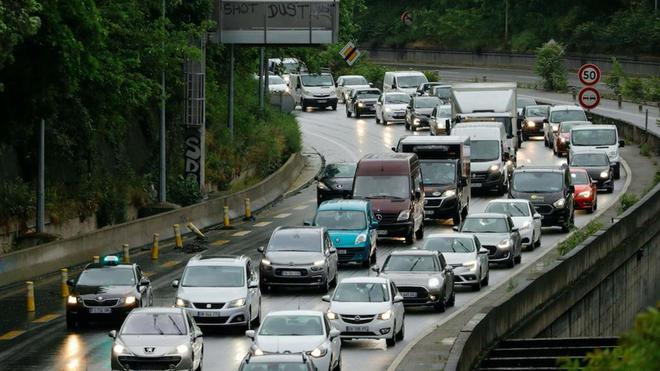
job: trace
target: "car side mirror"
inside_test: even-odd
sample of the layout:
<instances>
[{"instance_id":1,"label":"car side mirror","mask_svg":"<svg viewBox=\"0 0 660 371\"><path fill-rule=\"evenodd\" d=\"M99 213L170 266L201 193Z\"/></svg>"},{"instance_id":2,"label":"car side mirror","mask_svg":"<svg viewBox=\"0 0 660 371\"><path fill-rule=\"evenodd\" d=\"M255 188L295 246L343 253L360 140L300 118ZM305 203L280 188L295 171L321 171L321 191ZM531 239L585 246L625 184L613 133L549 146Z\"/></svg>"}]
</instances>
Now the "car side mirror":
<instances>
[{"instance_id":1,"label":"car side mirror","mask_svg":"<svg viewBox=\"0 0 660 371\"><path fill-rule=\"evenodd\" d=\"M258 248L257 246L257 251L261 253L264 253L265 249L265 247L263 246L259 246Z\"/></svg>"},{"instance_id":2,"label":"car side mirror","mask_svg":"<svg viewBox=\"0 0 660 371\"><path fill-rule=\"evenodd\" d=\"M150 286L151 284L150 280L147 278L142 278L139 283L139 286Z\"/></svg>"},{"instance_id":3,"label":"car side mirror","mask_svg":"<svg viewBox=\"0 0 660 371\"><path fill-rule=\"evenodd\" d=\"M533 216L534 219L541 220L543 218L541 214L537 213L536 212Z\"/></svg>"},{"instance_id":4,"label":"car side mirror","mask_svg":"<svg viewBox=\"0 0 660 371\"><path fill-rule=\"evenodd\" d=\"M337 252L337 251L335 247L333 246L332 245L329 249L329 253L332 254L338 253Z\"/></svg>"},{"instance_id":5,"label":"car side mirror","mask_svg":"<svg viewBox=\"0 0 660 371\"><path fill-rule=\"evenodd\" d=\"M519 230L519 228L515 227L510 231L514 232L518 232Z\"/></svg>"},{"instance_id":6,"label":"car side mirror","mask_svg":"<svg viewBox=\"0 0 660 371\"><path fill-rule=\"evenodd\" d=\"M322 296L321 300L325 302L330 302L330 297L329 295L325 295L323 296Z\"/></svg>"},{"instance_id":7,"label":"car side mirror","mask_svg":"<svg viewBox=\"0 0 660 371\"><path fill-rule=\"evenodd\" d=\"M458 233L459 229L459 226L453 226L452 229L453 231L457 231Z\"/></svg>"},{"instance_id":8,"label":"car side mirror","mask_svg":"<svg viewBox=\"0 0 660 371\"><path fill-rule=\"evenodd\" d=\"M453 267L450 265L446 265L445 267L445 271L449 272L453 272Z\"/></svg>"},{"instance_id":9,"label":"car side mirror","mask_svg":"<svg viewBox=\"0 0 660 371\"><path fill-rule=\"evenodd\" d=\"M255 339L256 334L254 330L248 330L246 331L245 332L245 336L253 340Z\"/></svg>"},{"instance_id":10,"label":"car side mirror","mask_svg":"<svg viewBox=\"0 0 660 371\"><path fill-rule=\"evenodd\" d=\"M625 144L625 141L623 140L619 140L619 147L623 148Z\"/></svg>"},{"instance_id":11,"label":"car side mirror","mask_svg":"<svg viewBox=\"0 0 660 371\"><path fill-rule=\"evenodd\" d=\"M488 254L489 252L489 250L484 248L482 248L477 252L480 254Z\"/></svg>"},{"instance_id":12,"label":"car side mirror","mask_svg":"<svg viewBox=\"0 0 660 371\"><path fill-rule=\"evenodd\" d=\"M573 193L575 192L575 188L574 185L569 185L569 192Z\"/></svg>"},{"instance_id":13,"label":"car side mirror","mask_svg":"<svg viewBox=\"0 0 660 371\"><path fill-rule=\"evenodd\" d=\"M259 282L257 280L253 280L249 282L248 287L250 289L254 289L259 288Z\"/></svg>"},{"instance_id":14,"label":"car side mirror","mask_svg":"<svg viewBox=\"0 0 660 371\"><path fill-rule=\"evenodd\" d=\"M369 86L372 87L375 85L371 82L369 82Z\"/></svg>"},{"instance_id":15,"label":"car side mirror","mask_svg":"<svg viewBox=\"0 0 660 371\"><path fill-rule=\"evenodd\" d=\"M404 302L402 301L404 300L403 296L399 295L397 295L393 298L393 302L396 303Z\"/></svg>"},{"instance_id":16,"label":"car side mirror","mask_svg":"<svg viewBox=\"0 0 660 371\"><path fill-rule=\"evenodd\" d=\"M306 226L312 226L312 222L308 220L304 221L303 220L303 225Z\"/></svg>"},{"instance_id":17,"label":"car side mirror","mask_svg":"<svg viewBox=\"0 0 660 371\"><path fill-rule=\"evenodd\" d=\"M329 337L330 339L334 339L340 336L340 331L335 329L332 329L329 333Z\"/></svg>"},{"instance_id":18,"label":"car side mirror","mask_svg":"<svg viewBox=\"0 0 660 371\"><path fill-rule=\"evenodd\" d=\"M422 194L420 190L415 190L414 193L414 197L417 201L418 200L421 198Z\"/></svg>"},{"instance_id":19,"label":"car side mirror","mask_svg":"<svg viewBox=\"0 0 660 371\"><path fill-rule=\"evenodd\" d=\"M116 330L112 330L108 332L108 336L111 338L115 339L117 336L117 332Z\"/></svg>"},{"instance_id":20,"label":"car side mirror","mask_svg":"<svg viewBox=\"0 0 660 371\"><path fill-rule=\"evenodd\" d=\"M173 280L171 284L173 288L178 288L180 283L181 282L177 279L178 280Z\"/></svg>"},{"instance_id":21,"label":"car side mirror","mask_svg":"<svg viewBox=\"0 0 660 371\"><path fill-rule=\"evenodd\" d=\"M372 220L370 225L372 229L376 229L377 228L379 224L378 221Z\"/></svg>"},{"instance_id":22,"label":"car side mirror","mask_svg":"<svg viewBox=\"0 0 660 371\"><path fill-rule=\"evenodd\" d=\"M507 139L512 139L514 136L511 134L507 134Z\"/></svg>"},{"instance_id":23,"label":"car side mirror","mask_svg":"<svg viewBox=\"0 0 660 371\"><path fill-rule=\"evenodd\" d=\"M397 84L395 83L394 83L391 85L392 89L396 89L397 88Z\"/></svg>"},{"instance_id":24,"label":"car side mirror","mask_svg":"<svg viewBox=\"0 0 660 371\"><path fill-rule=\"evenodd\" d=\"M591 185L597 186L598 182L597 180L592 180L591 183Z\"/></svg>"},{"instance_id":25,"label":"car side mirror","mask_svg":"<svg viewBox=\"0 0 660 371\"><path fill-rule=\"evenodd\" d=\"M371 270L376 273L379 274L381 271L380 267L376 266L372 266L374 267L371 267Z\"/></svg>"},{"instance_id":26,"label":"car side mirror","mask_svg":"<svg viewBox=\"0 0 660 371\"><path fill-rule=\"evenodd\" d=\"M544 118L543 121L543 123L549 123L549 120L546 118Z\"/></svg>"},{"instance_id":27,"label":"car side mirror","mask_svg":"<svg viewBox=\"0 0 660 371\"><path fill-rule=\"evenodd\" d=\"M75 280L73 279L68 279L66 282L67 285L71 287L73 287L75 284Z\"/></svg>"},{"instance_id":28,"label":"car side mirror","mask_svg":"<svg viewBox=\"0 0 660 371\"><path fill-rule=\"evenodd\" d=\"M396 152L396 147L391 147L391 150L394 152Z\"/></svg>"}]
</instances>

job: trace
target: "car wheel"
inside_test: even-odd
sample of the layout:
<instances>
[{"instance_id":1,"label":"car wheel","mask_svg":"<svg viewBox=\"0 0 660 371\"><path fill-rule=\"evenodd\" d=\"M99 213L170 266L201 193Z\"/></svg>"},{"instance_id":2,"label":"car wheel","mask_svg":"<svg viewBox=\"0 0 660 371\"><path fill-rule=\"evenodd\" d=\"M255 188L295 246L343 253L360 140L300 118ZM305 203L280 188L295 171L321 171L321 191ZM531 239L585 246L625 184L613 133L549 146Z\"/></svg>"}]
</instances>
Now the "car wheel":
<instances>
[{"instance_id":1,"label":"car wheel","mask_svg":"<svg viewBox=\"0 0 660 371\"><path fill-rule=\"evenodd\" d=\"M480 291L482 287L482 281L483 281L482 277L479 277L479 280L476 282L478 283L472 284L471 288L472 286L473 291Z\"/></svg>"},{"instance_id":2,"label":"car wheel","mask_svg":"<svg viewBox=\"0 0 660 371\"><path fill-rule=\"evenodd\" d=\"M541 239L542 235L540 233L537 240L537 242L536 240L533 244L534 247L540 247L541 245Z\"/></svg>"},{"instance_id":3,"label":"car wheel","mask_svg":"<svg viewBox=\"0 0 660 371\"><path fill-rule=\"evenodd\" d=\"M336 288L338 283L338 271L336 271L333 279L330 284L332 288Z\"/></svg>"},{"instance_id":4,"label":"car wheel","mask_svg":"<svg viewBox=\"0 0 660 371\"><path fill-rule=\"evenodd\" d=\"M356 106L354 109L355 114L355 118L360 118L360 112L358 108Z\"/></svg>"},{"instance_id":5,"label":"car wheel","mask_svg":"<svg viewBox=\"0 0 660 371\"><path fill-rule=\"evenodd\" d=\"M618 165L614 167L614 174L613 176L615 180L621 179L620 178L620 164L618 164Z\"/></svg>"},{"instance_id":6,"label":"car wheel","mask_svg":"<svg viewBox=\"0 0 660 371\"><path fill-rule=\"evenodd\" d=\"M328 276L327 274L325 279L320 286L320 292L324 294L328 293L330 290L330 280Z\"/></svg>"},{"instance_id":7,"label":"car wheel","mask_svg":"<svg viewBox=\"0 0 660 371\"><path fill-rule=\"evenodd\" d=\"M614 189L614 186L613 185L609 187L606 192L609 194L613 193Z\"/></svg>"},{"instance_id":8,"label":"car wheel","mask_svg":"<svg viewBox=\"0 0 660 371\"><path fill-rule=\"evenodd\" d=\"M391 337L386 339L386 346L388 347L392 347L396 345L396 330L395 332L396 326L396 322L394 322L394 325L392 330Z\"/></svg>"},{"instance_id":9,"label":"car wheel","mask_svg":"<svg viewBox=\"0 0 660 371\"><path fill-rule=\"evenodd\" d=\"M375 120L376 124L380 124L380 120L376 114Z\"/></svg>"},{"instance_id":10,"label":"car wheel","mask_svg":"<svg viewBox=\"0 0 660 371\"><path fill-rule=\"evenodd\" d=\"M347 107L346 110L346 117L349 118L353 115L352 114L348 109Z\"/></svg>"},{"instance_id":11,"label":"car wheel","mask_svg":"<svg viewBox=\"0 0 660 371\"><path fill-rule=\"evenodd\" d=\"M401 341L404 339L405 335L405 314L403 317L403 322L399 331L396 335L396 339L397 341Z\"/></svg>"},{"instance_id":12,"label":"car wheel","mask_svg":"<svg viewBox=\"0 0 660 371\"><path fill-rule=\"evenodd\" d=\"M375 252L370 256L370 265L375 265L377 262L377 256Z\"/></svg>"},{"instance_id":13,"label":"car wheel","mask_svg":"<svg viewBox=\"0 0 660 371\"><path fill-rule=\"evenodd\" d=\"M482 282L482 286L484 286L484 287L489 285L489 272L488 272L485 277L484 277Z\"/></svg>"},{"instance_id":14,"label":"car wheel","mask_svg":"<svg viewBox=\"0 0 660 371\"><path fill-rule=\"evenodd\" d=\"M596 211L598 206L597 199L597 197L594 202L593 209L595 211Z\"/></svg>"},{"instance_id":15,"label":"car wheel","mask_svg":"<svg viewBox=\"0 0 660 371\"><path fill-rule=\"evenodd\" d=\"M418 240L420 240L424 238L424 226L423 222L422 222L419 229L415 232L415 238Z\"/></svg>"},{"instance_id":16,"label":"car wheel","mask_svg":"<svg viewBox=\"0 0 660 371\"><path fill-rule=\"evenodd\" d=\"M454 226L458 226L461 224L462 214L462 210L458 209L455 214L452 218L453 224Z\"/></svg>"},{"instance_id":17,"label":"car wheel","mask_svg":"<svg viewBox=\"0 0 660 371\"><path fill-rule=\"evenodd\" d=\"M438 301L438 302L434 304L434 310L438 312L445 312L447 306L446 302L444 298L443 298Z\"/></svg>"},{"instance_id":18,"label":"car wheel","mask_svg":"<svg viewBox=\"0 0 660 371\"><path fill-rule=\"evenodd\" d=\"M569 232L572 225L571 219L569 218L565 223L561 225L561 229L563 233Z\"/></svg>"},{"instance_id":19,"label":"car wheel","mask_svg":"<svg viewBox=\"0 0 660 371\"><path fill-rule=\"evenodd\" d=\"M592 206L590 208L586 209L586 211L588 214L592 214L594 212L595 208L594 209L594 204L592 204Z\"/></svg>"},{"instance_id":20,"label":"car wheel","mask_svg":"<svg viewBox=\"0 0 660 371\"><path fill-rule=\"evenodd\" d=\"M252 318L252 324L253 328L259 327L261 323L260 321L261 313L261 301L259 301L259 307L257 315L253 320Z\"/></svg>"},{"instance_id":21,"label":"car wheel","mask_svg":"<svg viewBox=\"0 0 660 371\"><path fill-rule=\"evenodd\" d=\"M264 281L261 281L259 286L261 294L266 294L270 293L271 289L269 285Z\"/></svg>"},{"instance_id":22,"label":"car wheel","mask_svg":"<svg viewBox=\"0 0 660 371\"><path fill-rule=\"evenodd\" d=\"M301 108L302 111L306 111L307 109L307 107L305 103L304 99L301 99L301 104L300 102Z\"/></svg>"},{"instance_id":23,"label":"car wheel","mask_svg":"<svg viewBox=\"0 0 660 371\"><path fill-rule=\"evenodd\" d=\"M513 256L510 256L510 257L505 264L507 268L513 268L515 265L515 260Z\"/></svg>"},{"instance_id":24,"label":"car wheel","mask_svg":"<svg viewBox=\"0 0 660 371\"><path fill-rule=\"evenodd\" d=\"M341 365L342 363L341 354L340 354L337 364L334 368L333 371L341 371Z\"/></svg>"},{"instance_id":25,"label":"car wheel","mask_svg":"<svg viewBox=\"0 0 660 371\"><path fill-rule=\"evenodd\" d=\"M498 195L504 195L506 193L506 189L505 184L503 179L502 182L497 186L497 190L496 190Z\"/></svg>"},{"instance_id":26,"label":"car wheel","mask_svg":"<svg viewBox=\"0 0 660 371\"><path fill-rule=\"evenodd\" d=\"M368 258L361 263L362 268L369 268L371 265L372 257L371 254Z\"/></svg>"},{"instance_id":27,"label":"car wheel","mask_svg":"<svg viewBox=\"0 0 660 371\"><path fill-rule=\"evenodd\" d=\"M66 314L66 327L68 330L72 330L76 328L77 322L76 318L72 315L70 314Z\"/></svg>"},{"instance_id":28,"label":"car wheel","mask_svg":"<svg viewBox=\"0 0 660 371\"><path fill-rule=\"evenodd\" d=\"M406 120L405 122L405 130L409 130L411 129L410 126Z\"/></svg>"},{"instance_id":29,"label":"car wheel","mask_svg":"<svg viewBox=\"0 0 660 371\"><path fill-rule=\"evenodd\" d=\"M447 307L453 307L455 304L455 291L452 285L451 291L451 295L448 301L447 302Z\"/></svg>"},{"instance_id":30,"label":"car wheel","mask_svg":"<svg viewBox=\"0 0 660 371\"><path fill-rule=\"evenodd\" d=\"M335 104L331 106L332 110L335 111L337 110L337 105Z\"/></svg>"},{"instance_id":31,"label":"car wheel","mask_svg":"<svg viewBox=\"0 0 660 371\"><path fill-rule=\"evenodd\" d=\"M409 232L406 233L405 238L405 243L409 245L412 245L415 241L415 233L412 227Z\"/></svg>"},{"instance_id":32,"label":"car wheel","mask_svg":"<svg viewBox=\"0 0 660 371\"><path fill-rule=\"evenodd\" d=\"M514 259L515 264L520 264L521 262L521 260L522 256L520 251L519 253Z\"/></svg>"}]
</instances>

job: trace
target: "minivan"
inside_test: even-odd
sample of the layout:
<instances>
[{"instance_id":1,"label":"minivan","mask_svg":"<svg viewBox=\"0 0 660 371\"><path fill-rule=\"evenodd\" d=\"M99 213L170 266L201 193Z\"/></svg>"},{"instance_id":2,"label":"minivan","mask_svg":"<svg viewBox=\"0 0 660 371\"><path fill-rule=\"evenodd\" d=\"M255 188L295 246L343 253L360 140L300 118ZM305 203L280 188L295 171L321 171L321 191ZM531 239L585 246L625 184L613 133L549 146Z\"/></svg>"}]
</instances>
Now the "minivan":
<instances>
[{"instance_id":1,"label":"minivan","mask_svg":"<svg viewBox=\"0 0 660 371\"><path fill-rule=\"evenodd\" d=\"M411 244L417 239L422 239L424 234L424 193L421 170L417 155L413 153L384 153L382 154L369 154L363 157L358 163L353 185L352 198L357 199L365 199L371 201L371 208L378 222L377 237L404 237L407 244Z\"/></svg>"},{"instance_id":2,"label":"minivan","mask_svg":"<svg viewBox=\"0 0 660 371\"><path fill-rule=\"evenodd\" d=\"M620 162L619 147L624 147L624 141L619 139L616 125L586 125L572 128L570 132L569 164L571 155L576 153L589 152L603 152L607 154L611 165L614 171L614 179L620 179Z\"/></svg>"},{"instance_id":3,"label":"minivan","mask_svg":"<svg viewBox=\"0 0 660 371\"><path fill-rule=\"evenodd\" d=\"M390 71L385 73L383 81L383 92L388 92L393 91L404 92L412 96L417 94L417 89L421 84L429 82L423 72L415 71Z\"/></svg>"},{"instance_id":4,"label":"minivan","mask_svg":"<svg viewBox=\"0 0 660 371\"><path fill-rule=\"evenodd\" d=\"M296 103L301 106L302 110L305 111L307 107L326 108L330 107L336 111L338 100L335 89L335 84L332 75L329 73L312 74L308 73L290 74L290 83L291 93Z\"/></svg>"}]
</instances>

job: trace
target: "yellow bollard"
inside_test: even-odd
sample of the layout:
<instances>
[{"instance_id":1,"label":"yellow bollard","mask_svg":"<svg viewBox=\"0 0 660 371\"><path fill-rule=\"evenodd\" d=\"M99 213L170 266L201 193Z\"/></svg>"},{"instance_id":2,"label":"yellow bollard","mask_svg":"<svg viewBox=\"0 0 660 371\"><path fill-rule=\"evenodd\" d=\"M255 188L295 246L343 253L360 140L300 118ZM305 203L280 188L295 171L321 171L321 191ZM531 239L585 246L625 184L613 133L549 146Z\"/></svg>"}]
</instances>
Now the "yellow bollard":
<instances>
[{"instance_id":1,"label":"yellow bollard","mask_svg":"<svg viewBox=\"0 0 660 371\"><path fill-rule=\"evenodd\" d=\"M199 230L192 222L189 222L187 225L188 229L189 229L194 233L200 237L205 237L204 233Z\"/></svg>"},{"instance_id":2,"label":"yellow bollard","mask_svg":"<svg viewBox=\"0 0 660 371\"><path fill-rule=\"evenodd\" d=\"M251 209L251 205L250 200L249 198L245 198L244 202L245 214L245 219L248 220L252 218Z\"/></svg>"},{"instance_id":3,"label":"yellow bollard","mask_svg":"<svg viewBox=\"0 0 660 371\"><path fill-rule=\"evenodd\" d=\"M61 271L61 295L64 299L65 298L69 296L69 288L67 283L68 279L68 269L66 268L62 268Z\"/></svg>"},{"instance_id":4,"label":"yellow bollard","mask_svg":"<svg viewBox=\"0 0 660 371\"><path fill-rule=\"evenodd\" d=\"M27 312L35 312L35 307L34 288L34 284L31 280L26 282L27 290Z\"/></svg>"},{"instance_id":5,"label":"yellow bollard","mask_svg":"<svg viewBox=\"0 0 660 371\"><path fill-rule=\"evenodd\" d=\"M93 263L97 263L97 265L100 261L100 257L98 256L94 256L93 259Z\"/></svg>"},{"instance_id":6,"label":"yellow bollard","mask_svg":"<svg viewBox=\"0 0 660 371\"><path fill-rule=\"evenodd\" d=\"M173 226L175 237L175 248L183 248L183 244L181 235L180 231L180 227L179 224L174 224Z\"/></svg>"},{"instance_id":7,"label":"yellow bollard","mask_svg":"<svg viewBox=\"0 0 660 371\"><path fill-rule=\"evenodd\" d=\"M228 206L224 206L223 210L224 216L224 227L229 227L230 225L229 211L229 207Z\"/></svg>"},{"instance_id":8,"label":"yellow bollard","mask_svg":"<svg viewBox=\"0 0 660 371\"><path fill-rule=\"evenodd\" d=\"M126 263L130 263L130 252L129 245L127 244L123 244L122 247L123 254L122 259L123 262Z\"/></svg>"},{"instance_id":9,"label":"yellow bollard","mask_svg":"<svg viewBox=\"0 0 660 371\"><path fill-rule=\"evenodd\" d=\"M154 260L158 260L159 252L159 235L158 233L154 233L153 236L153 243L151 253L151 259Z\"/></svg>"}]
</instances>

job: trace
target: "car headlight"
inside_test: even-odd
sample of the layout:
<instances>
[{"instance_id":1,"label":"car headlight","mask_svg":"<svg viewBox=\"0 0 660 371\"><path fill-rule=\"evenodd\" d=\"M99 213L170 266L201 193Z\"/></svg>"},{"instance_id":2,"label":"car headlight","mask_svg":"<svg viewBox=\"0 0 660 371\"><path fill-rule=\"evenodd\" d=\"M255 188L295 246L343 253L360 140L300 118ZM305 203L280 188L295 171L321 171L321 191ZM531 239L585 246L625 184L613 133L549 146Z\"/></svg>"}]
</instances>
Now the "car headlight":
<instances>
[{"instance_id":1,"label":"car headlight","mask_svg":"<svg viewBox=\"0 0 660 371\"><path fill-rule=\"evenodd\" d=\"M358 107L364 107L364 103L360 102L356 105L358 105Z\"/></svg>"},{"instance_id":2,"label":"car headlight","mask_svg":"<svg viewBox=\"0 0 660 371\"><path fill-rule=\"evenodd\" d=\"M442 197L451 197L456 195L456 191L452 189L448 190L447 190L442 193Z\"/></svg>"},{"instance_id":3,"label":"car headlight","mask_svg":"<svg viewBox=\"0 0 660 371\"><path fill-rule=\"evenodd\" d=\"M387 310L387 311L380 314L379 314L377 318L380 320L388 320L390 319L392 315L392 311L391 310Z\"/></svg>"},{"instance_id":4,"label":"car headlight","mask_svg":"<svg viewBox=\"0 0 660 371\"><path fill-rule=\"evenodd\" d=\"M419 125L420 123L420 119L416 118L413 120L413 124L415 125Z\"/></svg>"},{"instance_id":5,"label":"car headlight","mask_svg":"<svg viewBox=\"0 0 660 371\"><path fill-rule=\"evenodd\" d=\"M332 89L329 93L330 96L332 97L336 97L336 92L333 90Z\"/></svg>"},{"instance_id":6,"label":"car headlight","mask_svg":"<svg viewBox=\"0 0 660 371\"><path fill-rule=\"evenodd\" d=\"M404 210L400 212L397 218L397 221L404 221L409 219L410 215L410 211L408 210Z\"/></svg>"},{"instance_id":7,"label":"car headlight","mask_svg":"<svg viewBox=\"0 0 660 371\"><path fill-rule=\"evenodd\" d=\"M428 283L429 287L434 288L439 287L440 285L440 281L438 278L434 277L428 280Z\"/></svg>"},{"instance_id":8,"label":"car headlight","mask_svg":"<svg viewBox=\"0 0 660 371\"><path fill-rule=\"evenodd\" d=\"M607 178L609 177L609 173L608 171L604 171L600 173L600 177L603 178Z\"/></svg>"},{"instance_id":9,"label":"car headlight","mask_svg":"<svg viewBox=\"0 0 660 371\"><path fill-rule=\"evenodd\" d=\"M616 157L617 155L617 151L610 151L609 154L610 157Z\"/></svg>"},{"instance_id":10,"label":"car headlight","mask_svg":"<svg viewBox=\"0 0 660 371\"><path fill-rule=\"evenodd\" d=\"M283 90L287 93L290 93L290 89L291 88L287 87Z\"/></svg>"},{"instance_id":11,"label":"car headlight","mask_svg":"<svg viewBox=\"0 0 660 371\"><path fill-rule=\"evenodd\" d=\"M175 302L175 306L178 307L183 307L181 308L189 307L189 302L186 300L181 298L177 298Z\"/></svg>"},{"instance_id":12,"label":"car headlight","mask_svg":"<svg viewBox=\"0 0 660 371\"><path fill-rule=\"evenodd\" d=\"M290 82L290 78L289 75L285 75L284 77L283 75L283 78L287 84Z\"/></svg>"},{"instance_id":13,"label":"car headlight","mask_svg":"<svg viewBox=\"0 0 660 371\"><path fill-rule=\"evenodd\" d=\"M328 310L326 314L328 319L331 320L336 320L338 318L337 314L329 310Z\"/></svg>"},{"instance_id":14,"label":"car headlight","mask_svg":"<svg viewBox=\"0 0 660 371\"><path fill-rule=\"evenodd\" d=\"M189 351L189 346L186 344L182 344L178 346L177 345L176 349L179 354L184 354Z\"/></svg>"},{"instance_id":15,"label":"car headlight","mask_svg":"<svg viewBox=\"0 0 660 371\"><path fill-rule=\"evenodd\" d=\"M320 346L308 353L308 354L315 358L317 358L324 357L327 353L327 348L323 347L325 346Z\"/></svg>"},{"instance_id":16,"label":"car headlight","mask_svg":"<svg viewBox=\"0 0 660 371\"><path fill-rule=\"evenodd\" d=\"M318 188L322 190L330 190L330 188L322 182L318 182Z\"/></svg>"},{"instance_id":17,"label":"car headlight","mask_svg":"<svg viewBox=\"0 0 660 371\"><path fill-rule=\"evenodd\" d=\"M525 222L521 228L519 229L522 230L526 230L530 228L531 224L530 222Z\"/></svg>"},{"instance_id":18,"label":"car headlight","mask_svg":"<svg viewBox=\"0 0 660 371\"><path fill-rule=\"evenodd\" d=\"M318 260L314 262L313 265L314 266L318 267L322 266L326 263L325 260Z\"/></svg>"},{"instance_id":19,"label":"car headlight","mask_svg":"<svg viewBox=\"0 0 660 371\"><path fill-rule=\"evenodd\" d=\"M228 308L236 308L240 307L245 306L246 302L246 298L240 298L238 299L233 300L228 304Z\"/></svg>"},{"instance_id":20,"label":"car headlight","mask_svg":"<svg viewBox=\"0 0 660 371\"><path fill-rule=\"evenodd\" d=\"M363 233L357 236L355 241L354 244L358 244L366 242L367 238L367 235Z\"/></svg>"},{"instance_id":21,"label":"car headlight","mask_svg":"<svg viewBox=\"0 0 660 371\"><path fill-rule=\"evenodd\" d=\"M512 243L513 242L509 239L504 239L497 244L497 247L501 249L507 249L511 247Z\"/></svg>"},{"instance_id":22,"label":"car headlight","mask_svg":"<svg viewBox=\"0 0 660 371\"><path fill-rule=\"evenodd\" d=\"M564 198L560 198L560 199L554 202L553 205L556 208L560 209L565 207L565 204L566 202Z\"/></svg>"},{"instance_id":23,"label":"car headlight","mask_svg":"<svg viewBox=\"0 0 660 371\"><path fill-rule=\"evenodd\" d=\"M500 166L498 164L494 164L489 167L489 171L491 172L495 172L499 170L500 168Z\"/></svg>"},{"instance_id":24,"label":"car headlight","mask_svg":"<svg viewBox=\"0 0 660 371\"><path fill-rule=\"evenodd\" d=\"M391 108L387 107L385 107L384 111L389 113L390 111L391 113Z\"/></svg>"},{"instance_id":25,"label":"car headlight","mask_svg":"<svg viewBox=\"0 0 660 371\"><path fill-rule=\"evenodd\" d=\"M582 197L586 198L591 196L591 192L589 189L588 191L584 191L579 193L578 196L578 197Z\"/></svg>"},{"instance_id":26,"label":"car headlight","mask_svg":"<svg viewBox=\"0 0 660 371\"><path fill-rule=\"evenodd\" d=\"M78 302L78 298L75 296L73 296L69 295L67 299L67 303L70 304L77 304Z\"/></svg>"},{"instance_id":27,"label":"car headlight","mask_svg":"<svg viewBox=\"0 0 660 371\"><path fill-rule=\"evenodd\" d=\"M534 128L536 125L537 124L533 121L527 121L527 126L531 128Z\"/></svg>"},{"instance_id":28,"label":"car headlight","mask_svg":"<svg viewBox=\"0 0 660 371\"><path fill-rule=\"evenodd\" d=\"M125 348L122 344L116 343L115 343L112 349L115 354L121 354L124 352Z\"/></svg>"},{"instance_id":29,"label":"car headlight","mask_svg":"<svg viewBox=\"0 0 660 371\"><path fill-rule=\"evenodd\" d=\"M136 301L136 297L134 296L128 296L124 299L124 303L127 305L131 305L135 303Z\"/></svg>"},{"instance_id":30,"label":"car headlight","mask_svg":"<svg viewBox=\"0 0 660 371\"><path fill-rule=\"evenodd\" d=\"M558 130L558 124L551 124L552 130L553 132L557 132Z\"/></svg>"},{"instance_id":31,"label":"car headlight","mask_svg":"<svg viewBox=\"0 0 660 371\"><path fill-rule=\"evenodd\" d=\"M261 262L262 265L267 266L271 266L271 262L270 261L266 259L262 259Z\"/></svg>"},{"instance_id":32,"label":"car headlight","mask_svg":"<svg viewBox=\"0 0 660 371\"><path fill-rule=\"evenodd\" d=\"M477 264L476 260L472 260L470 261L465 262L461 265L464 267L469 268L470 271L476 271Z\"/></svg>"}]
</instances>

